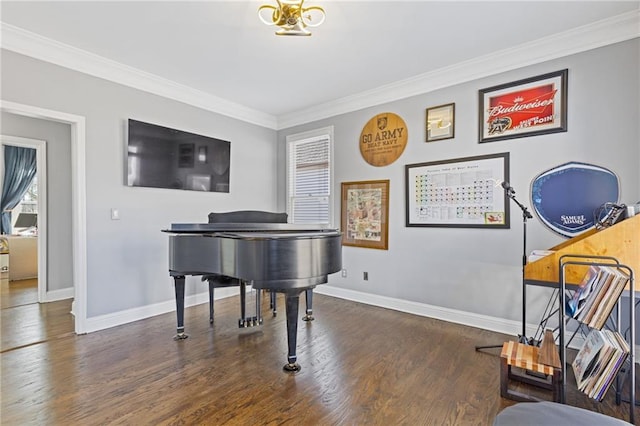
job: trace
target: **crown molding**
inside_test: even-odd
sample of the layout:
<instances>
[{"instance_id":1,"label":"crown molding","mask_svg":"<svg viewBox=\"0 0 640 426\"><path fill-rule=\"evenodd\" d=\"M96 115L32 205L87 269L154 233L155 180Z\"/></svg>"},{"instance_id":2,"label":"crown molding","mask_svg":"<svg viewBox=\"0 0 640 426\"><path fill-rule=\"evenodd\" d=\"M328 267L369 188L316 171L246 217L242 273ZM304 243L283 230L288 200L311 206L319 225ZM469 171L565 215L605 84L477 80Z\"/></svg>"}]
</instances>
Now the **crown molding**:
<instances>
[{"instance_id":1,"label":"crown molding","mask_svg":"<svg viewBox=\"0 0 640 426\"><path fill-rule=\"evenodd\" d=\"M278 117L278 130L284 129L322 119L419 95L443 88L531 65L640 37L640 10L636 10L517 46L406 79L374 89Z\"/></svg>"},{"instance_id":2,"label":"crown molding","mask_svg":"<svg viewBox=\"0 0 640 426\"><path fill-rule=\"evenodd\" d=\"M5 23L0 23L1 33L1 47L5 49L100 78L194 106L226 116L276 130L277 120L275 116L239 104L134 68L103 57L42 36Z\"/></svg>"},{"instance_id":3,"label":"crown molding","mask_svg":"<svg viewBox=\"0 0 640 426\"><path fill-rule=\"evenodd\" d=\"M633 11L497 52L436 70L357 94L277 117L134 68L56 41L5 23L0 23L2 48L114 82L178 101L226 116L275 130L280 130L350 112L399 100L538 63L616 43L640 37L640 10Z\"/></svg>"}]
</instances>

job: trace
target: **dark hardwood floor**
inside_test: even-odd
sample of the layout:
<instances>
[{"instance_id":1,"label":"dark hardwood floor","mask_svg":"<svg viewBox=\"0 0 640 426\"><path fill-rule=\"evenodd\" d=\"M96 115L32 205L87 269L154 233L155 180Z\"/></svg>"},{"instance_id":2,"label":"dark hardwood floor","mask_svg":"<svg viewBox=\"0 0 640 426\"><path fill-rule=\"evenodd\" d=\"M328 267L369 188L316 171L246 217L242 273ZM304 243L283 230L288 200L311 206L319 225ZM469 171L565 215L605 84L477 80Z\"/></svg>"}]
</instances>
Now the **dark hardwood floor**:
<instances>
[{"instance_id":1,"label":"dark hardwood floor","mask_svg":"<svg viewBox=\"0 0 640 426\"><path fill-rule=\"evenodd\" d=\"M514 403L499 396L499 350L474 351L476 345L499 343L514 337L320 295L314 297L315 322L298 322L298 360L303 369L294 376L281 371L286 359L286 331L283 299L279 299L280 314L276 317L266 316L262 326L244 329L237 328L239 297L216 301L216 324L209 326L207 304L186 309L185 316L188 339L174 342L175 314L171 313L86 335L62 334L45 341L5 351L1 355L1 423L8 425L94 425L98 424L255 425L490 425L498 411ZM591 400L577 391L570 375L567 403L628 420L628 404L616 406L611 390L602 404Z\"/></svg>"}]
</instances>

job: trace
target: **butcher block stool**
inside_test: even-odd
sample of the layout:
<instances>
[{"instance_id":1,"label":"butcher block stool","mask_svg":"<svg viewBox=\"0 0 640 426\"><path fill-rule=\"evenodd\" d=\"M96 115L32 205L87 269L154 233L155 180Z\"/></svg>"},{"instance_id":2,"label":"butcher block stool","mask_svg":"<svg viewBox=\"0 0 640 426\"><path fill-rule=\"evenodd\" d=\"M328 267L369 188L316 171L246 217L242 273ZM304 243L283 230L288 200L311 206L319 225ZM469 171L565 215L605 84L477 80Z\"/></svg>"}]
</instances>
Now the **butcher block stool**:
<instances>
[{"instance_id":1,"label":"butcher block stool","mask_svg":"<svg viewBox=\"0 0 640 426\"><path fill-rule=\"evenodd\" d=\"M562 377L559 360L552 356L550 361L540 357L541 353L553 353L553 349L549 351L544 349L544 345L549 342L546 335L542 348L511 341L504 343L501 351L500 386L501 397L523 402L540 401L545 401L532 395L528 395L509 389L509 380L517 381L552 391L552 401L559 402L561 393ZM520 367L523 371L517 373L512 371L512 367ZM552 339L551 344L556 347ZM557 348L555 354L557 355Z\"/></svg>"}]
</instances>

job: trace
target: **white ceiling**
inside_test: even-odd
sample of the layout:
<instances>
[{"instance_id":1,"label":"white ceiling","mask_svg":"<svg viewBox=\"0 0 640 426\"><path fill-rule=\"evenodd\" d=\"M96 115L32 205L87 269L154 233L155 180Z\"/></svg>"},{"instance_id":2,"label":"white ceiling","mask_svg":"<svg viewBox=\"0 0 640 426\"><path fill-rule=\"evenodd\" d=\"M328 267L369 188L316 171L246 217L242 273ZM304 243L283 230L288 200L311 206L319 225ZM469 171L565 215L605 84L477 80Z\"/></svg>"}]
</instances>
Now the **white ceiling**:
<instances>
[{"instance_id":1,"label":"white ceiling","mask_svg":"<svg viewBox=\"0 0 640 426\"><path fill-rule=\"evenodd\" d=\"M258 5L265 3L275 4L276 0L250 1L46 1L1 1L0 16L2 22L128 66L264 114L278 119L320 105L331 104L402 81L463 64L476 58L488 56L615 16L638 10L640 1L537 1L352 1L306 0L305 5L321 5L327 13L326 23L313 30L312 37L279 37L274 35L274 29L261 23L257 16Z\"/></svg>"}]
</instances>

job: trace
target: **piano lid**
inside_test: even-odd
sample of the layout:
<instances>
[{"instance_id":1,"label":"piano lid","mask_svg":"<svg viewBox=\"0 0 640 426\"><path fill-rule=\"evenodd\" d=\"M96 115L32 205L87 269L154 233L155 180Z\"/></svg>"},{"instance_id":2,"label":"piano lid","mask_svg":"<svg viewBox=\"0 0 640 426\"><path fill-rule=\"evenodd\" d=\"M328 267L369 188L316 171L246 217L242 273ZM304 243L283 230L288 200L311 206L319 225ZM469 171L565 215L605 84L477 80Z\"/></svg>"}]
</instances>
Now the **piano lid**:
<instances>
[{"instance_id":1,"label":"piano lid","mask_svg":"<svg viewBox=\"0 0 640 426\"><path fill-rule=\"evenodd\" d=\"M210 233L233 232L308 232L334 232L337 230L326 227L324 228L317 225L311 225L284 223L172 223L170 229L165 229L161 232L181 234L188 233L199 233L203 234Z\"/></svg>"}]
</instances>

